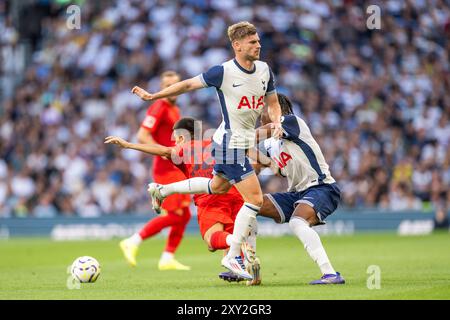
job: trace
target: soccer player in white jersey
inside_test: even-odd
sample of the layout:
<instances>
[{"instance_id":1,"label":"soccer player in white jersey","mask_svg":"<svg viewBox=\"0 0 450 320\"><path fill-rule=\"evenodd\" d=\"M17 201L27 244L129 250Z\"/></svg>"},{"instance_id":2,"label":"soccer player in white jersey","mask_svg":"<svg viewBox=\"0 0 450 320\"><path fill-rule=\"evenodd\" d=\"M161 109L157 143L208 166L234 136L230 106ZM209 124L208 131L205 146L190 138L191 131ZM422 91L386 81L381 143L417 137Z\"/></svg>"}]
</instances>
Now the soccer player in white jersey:
<instances>
[{"instance_id":1,"label":"soccer player in white jersey","mask_svg":"<svg viewBox=\"0 0 450 320\"><path fill-rule=\"evenodd\" d=\"M180 94L205 87L215 87L222 111L223 120L213 137L214 143L213 155L215 159L214 174L213 179L197 177L167 185L149 184L149 190L155 210L159 209L160 204L166 196L176 193L192 194L201 193L220 194L225 193L234 185L242 196L245 202L236 218L234 230L229 252L222 260L222 264L232 272L244 278L252 280L252 276L246 271L240 254L241 250L241 245L256 222L256 216L263 202L263 194L257 177L247 157L247 151L254 146L256 120L267 103L270 118L275 130L274 136L281 133L280 128L281 109L277 98L273 75L269 67L265 62L259 61L261 45L255 26L248 22L240 22L228 27L228 35L236 58L214 67L196 77L179 82L159 92L152 94L137 86L131 91L145 100L152 100Z\"/></svg>"},{"instance_id":2,"label":"soccer player in white jersey","mask_svg":"<svg viewBox=\"0 0 450 320\"><path fill-rule=\"evenodd\" d=\"M320 269L322 274L320 279L310 282L310 284L344 284L345 280L332 266L324 249L319 236L312 226L323 224L325 219L336 210L340 199L340 191L334 179L330 173L328 165L319 146L311 134L310 130L304 120L294 115L292 111L292 105L288 98L281 94L277 94L283 115L281 121L282 135L281 139L269 138L258 143L258 149L264 156L268 157L278 165L280 174L288 179L288 192L280 193L265 194L263 204L258 215L272 218L279 223L289 223L290 228L303 244L307 252ZM262 127L258 130L258 136L270 136L269 115L265 111L261 116ZM266 160L262 166L271 166ZM258 163L255 167L259 172ZM263 162L256 158L259 164Z\"/></svg>"}]
</instances>

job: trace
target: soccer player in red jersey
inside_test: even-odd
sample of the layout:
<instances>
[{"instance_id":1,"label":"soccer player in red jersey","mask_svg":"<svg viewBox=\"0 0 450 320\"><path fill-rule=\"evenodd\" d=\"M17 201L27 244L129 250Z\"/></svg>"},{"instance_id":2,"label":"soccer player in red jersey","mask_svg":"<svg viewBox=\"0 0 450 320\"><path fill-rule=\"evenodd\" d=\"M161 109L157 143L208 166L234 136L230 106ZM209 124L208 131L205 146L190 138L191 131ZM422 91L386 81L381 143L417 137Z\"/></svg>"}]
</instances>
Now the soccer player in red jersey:
<instances>
[{"instance_id":1,"label":"soccer player in red jersey","mask_svg":"<svg viewBox=\"0 0 450 320\"><path fill-rule=\"evenodd\" d=\"M174 134L176 142L176 147L168 147L155 144L136 144L130 143L121 138L112 136L105 138L105 144L116 144L124 148L132 149L164 157L171 160L184 174L185 178L200 177L211 178L215 162L211 153L212 141L203 141L194 139L195 120L191 118L183 118L174 125ZM201 234L210 251L229 248L234 227L236 216L244 202L242 196L233 186L226 194L217 195L211 194L194 194L194 200L198 210L198 221ZM256 240L256 229L243 245L243 252L245 256L249 272L254 276L248 284L257 285L261 283L259 259L255 256Z\"/></svg>"},{"instance_id":2,"label":"soccer player in red jersey","mask_svg":"<svg viewBox=\"0 0 450 320\"><path fill-rule=\"evenodd\" d=\"M158 264L159 270L189 270L191 268L180 263L174 258L174 254L178 247L182 239L186 227L190 219L191 215L189 207L191 199L189 195L181 195L176 194L167 198L162 207L164 214L157 217L148 222L139 232L121 242L120 245L126 259L132 266L136 266L136 258L138 247L142 241L157 234L163 229L169 227L171 228L168 237L165 249ZM174 142L172 138L173 125L180 119L180 113L179 109L176 105L176 95L162 99L156 100L153 104L149 106L145 118L142 123L137 135L138 141L143 144L157 144L168 147L174 146ZM154 159L152 174L153 180L159 183L168 183L180 181L185 179L185 175L170 161L160 156L156 155ZM166 71L161 76L161 89L165 88L179 81L180 77L175 71Z\"/></svg>"}]
</instances>

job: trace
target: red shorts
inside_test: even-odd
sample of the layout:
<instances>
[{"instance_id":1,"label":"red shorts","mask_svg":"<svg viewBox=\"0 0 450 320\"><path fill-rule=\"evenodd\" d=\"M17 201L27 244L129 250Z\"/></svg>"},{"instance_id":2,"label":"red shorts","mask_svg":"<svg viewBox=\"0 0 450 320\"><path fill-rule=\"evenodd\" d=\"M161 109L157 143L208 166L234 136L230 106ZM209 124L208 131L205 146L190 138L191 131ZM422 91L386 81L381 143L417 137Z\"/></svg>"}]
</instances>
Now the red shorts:
<instances>
[{"instance_id":1,"label":"red shorts","mask_svg":"<svg viewBox=\"0 0 450 320\"><path fill-rule=\"evenodd\" d=\"M178 209L184 208L189 206L191 202L191 196L188 194L174 194L165 198L162 205L162 208L167 211L174 211ZM167 184L184 180L187 178L181 171L177 169L177 171L167 171L163 174L153 172L153 177L155 182L161 184Z\"/></svg>"},{"instance_id":2,"label":"red shorts","mask_svg":"<svg viewBox=\"0 0 450 320\"><path fill-rule=\"evenodd\" d=\"M198 222L201 234L203 239L207 230L217 223L220 223L224 225L224 231L231 233L233 233L235 219L240 209L244 203L243 199L239 196L233 195L228 195L211 195L211 198L207 201L202 201L197 207Z\"/></svg>"}]
</instances>

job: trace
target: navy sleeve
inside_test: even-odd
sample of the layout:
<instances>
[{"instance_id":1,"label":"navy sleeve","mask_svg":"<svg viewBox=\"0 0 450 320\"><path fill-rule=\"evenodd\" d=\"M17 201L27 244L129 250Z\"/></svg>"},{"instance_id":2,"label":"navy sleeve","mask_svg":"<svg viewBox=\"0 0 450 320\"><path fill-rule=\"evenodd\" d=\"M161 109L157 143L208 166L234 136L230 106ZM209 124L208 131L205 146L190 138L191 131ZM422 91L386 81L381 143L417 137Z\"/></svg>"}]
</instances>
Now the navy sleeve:
<instances>
[{"instance_id":1,"label":"navy sleeve","mask_svg":"<svg viewBox=\"0 0 450 320\"><path fill-rule=\"evenodd\" d=\"M259 142L257 147L259 151L263 154L268 157L270 157L270 155L265 145L265 141L267 140L264 140Z\"/></svg>"},{"instance_id":2,"label":"navy sleeve","mask_svg":"<svg viewBox=\"0 0 450 320\"><path fill-rule=\"evenodd\" d=\"M223 79L224 69L222 65L217 65L219 66L214 66L211 68L206 72L201 74L200 78L205 86L206 87L213 87L220 88L222 84Z\"/></svg>"},{"instance_id":3,"label":"navy sleeve","mask_svg":"<svg viewBox=\"0 0 450 320\"><path fill-rule=\"evenodd\" d=\"M282 117L281 122L282 129L283 133L283 138L285 138L289 140L297 139L299 137L300 133L300 127L298 123L297 117L294 115L287 115Z\"/></svg>"},{"instance_id":4,"label":"navy sleeve","mask_svg":"<svg viewBox=\"0 0 450 320\"><path fill-rule=\"evenodd\" d=\"M270 95L274 93L276 93L275 82L273 73L271 69L269 67L269 71L270 75L266 92L266 95Z\"/></svg>"}]
</instances>

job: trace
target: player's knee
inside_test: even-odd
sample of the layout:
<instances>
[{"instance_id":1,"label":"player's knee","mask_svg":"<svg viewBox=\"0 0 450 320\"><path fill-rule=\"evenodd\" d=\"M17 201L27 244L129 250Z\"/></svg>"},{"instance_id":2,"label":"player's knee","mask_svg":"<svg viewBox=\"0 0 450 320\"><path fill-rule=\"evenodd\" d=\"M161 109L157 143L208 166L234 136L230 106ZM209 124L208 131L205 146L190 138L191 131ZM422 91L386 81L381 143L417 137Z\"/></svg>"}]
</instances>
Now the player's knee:
<instances>
[{"instance_id":1,"label":"player's knee","mask_svg":"<svg viewBox=\"0 0 450 320\"><path fill-rule=\"evenodd\" d=\"M211 243L211 239L210 235L208 236L209 235L205 235L205 237L203 239L209 250L209 248L212 248Z\"/></svg>"},{"instance_id":2,"label":"player's knee","mask_svg":"<svg viewBox=\"0 0 450 320\"><path fill-rule=\"evenodd\" d=\"M306 204L300 203L296 208L293 215L305 221L311 226L313 226L319 223L320 221L317 216L313 208L310 206Z\"/></svg>"},{"instance_id":3,"label":"player's knee","mask_svg":"<svg viewBox=\"0 0 450 320\"><path fill-rule=\"evenodd\" d=\"M262 207L263 203L263 199L262 195L259 199L258 197L257 200L255 204L256 206L261 207Z\"/></svg>"},{"instance_id":4,"label":"player's knee","mask_svg":"<svg viewBox=\"0 0 450 320\"><path fill-rule=\"evenodd\" d=\"M264 202L263 195L262 193L258 193L253 196L254 200L254 205L260 207L260 208L262 207Z\"/></svg>"},{"instance_id":5,"label":"player's knee","mask_svg":"<svg viewBox=\"0 0 450 320\"><path fill-rule=\"evenodd\" d=\"M213 232L212 233L209 229L203 236L203 239L207 247L210 252L214 252L217 250L215 249L214 249L212 244L211 241L212 236Z\"/></svg>"},{"instance_id":6,"label":"player's knee","mask_svg":"<svg viewBox=\"0 0 450 320\"><path fill-rule=\"evenodd\" d=\"M260 208L262 207L263 203L263 196L261 195L262 196L257 195L253 195L253 196L249 198L246 202L247 202L251 204Z\"/></svg>"},{"instance_id":7,"label":"player's knee","mask_svg":"<svg viewBox=\"0 0 450 320\"><path fill-rule=\"evenodd\" d=\"M289 222L289 226L294 232L297 228L301 227L302 228L308 227L310 226L308 221L302 218L297 216L293 216L290 220Z\"/></svg>"},{"instance_id":8,"label":"player's knee","mask_svg":"<svg viewBox=\"0 0 450 320\"><path fill-rule=\"evenodd\" d=\"M229 186L225 184L220 184L216 183L218 184L212 184L211 186L211 190L213 194L224 194L228 192L229 188Z\"/></svg>"}]
</instances>

